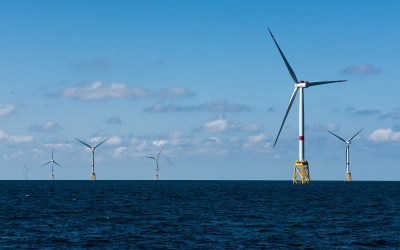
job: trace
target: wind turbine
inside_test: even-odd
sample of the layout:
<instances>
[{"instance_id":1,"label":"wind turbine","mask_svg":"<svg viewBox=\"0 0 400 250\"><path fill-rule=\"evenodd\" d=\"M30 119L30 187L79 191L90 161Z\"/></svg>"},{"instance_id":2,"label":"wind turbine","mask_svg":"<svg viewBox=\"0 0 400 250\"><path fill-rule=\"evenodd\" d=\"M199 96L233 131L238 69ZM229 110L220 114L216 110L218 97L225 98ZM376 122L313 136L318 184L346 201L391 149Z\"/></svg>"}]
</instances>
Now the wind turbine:
<instances>
[{"instance_id":1,"label":"wind turbine","mask_svg":"<svg viewBox=\"0 0 400 250\"><path fill-rule=\"evenodd\" d=\"M295 163L293 181L293 183L299 183L304 184L310 182L309 173L308 162L304 158L304 98L303 89L313 86L331 83L338 82L344 82L347 80L325 81L312 82L304 81L298 81L295 74L277 43L270 30L269 31L279 51L290 74L295 83L295 88L291 98L282 123L275 142L273 147L275 147L283 126L296 96L298 90L300 90L299 111L299 159ZM300 176L301 180L295 179Z\"/></svg>"},{"instance_id":2,"label":"wind turbine","mask_svg":"<svg viewBox=\"0 0 400 250\"><path fill-rule=\"evenodd\" d=\"M27 171L31 171L31 170L26 168L25 164L24 163L24 168L25 168L22 174L26 173L25 174L25 180L27 180Z\"/></svg>"},{"instance_id":3,"label":"wind turbine","mask_svg":"<svg viewBox=\"0 0 400 250\"><path fill-rule=\"evenodd\" d=\"M59 164L54 161L53 156L54 152L54 148L53 147L52 156L52 160L43 165L42 166L42 167L50 163L52 163L52 171L51 180L55 180L54 177L53 170L54 164L59 165L57 166L61 167Z\"/></svg>"},{"instance_id":4,"label":"wind turbine","mask_svg":"<svg viewBox=\"0 0 400 250\"><path fill-rule=\"evenodd\" d=\"M332 134L342 141L346 143L346 162L347 172L345 174L345 181L351 181L351 173L349 171L349 145L351 144L351 140L361 132L364 128L362 129L354 135L348 140L346 141L337 135L328 130L328 132Z\"/></svg>"},{"instance_id":5,"label":"wind turbine","mask_svg":"<svg viewBox=\"0 0 400 250\"><path fill-rule=\"evenodd\" d=\"M148 158L155 159L156 161L156 171L155 180L159 180L158 175L159 169L158 162L158 158L160 154L164 147L160 150L160 151L156 157L152 157L146 156L144 156Z\"/></svg>"},{"instance_id":6,"label":"wind turbine","mask_svg":"<svg viewBox=\"0 0 400 250\"><path fill-rule=\"evenodd\" d=\"M108 138L96 145L97 146L92 147L76 138L75 139L77 140L88 147L92 150L92 171L91 175L90 180L96 180L96 176L94 172L94 151L96 148L97 147L109 139L111 138Z\"/></svg>"}]
</instances>

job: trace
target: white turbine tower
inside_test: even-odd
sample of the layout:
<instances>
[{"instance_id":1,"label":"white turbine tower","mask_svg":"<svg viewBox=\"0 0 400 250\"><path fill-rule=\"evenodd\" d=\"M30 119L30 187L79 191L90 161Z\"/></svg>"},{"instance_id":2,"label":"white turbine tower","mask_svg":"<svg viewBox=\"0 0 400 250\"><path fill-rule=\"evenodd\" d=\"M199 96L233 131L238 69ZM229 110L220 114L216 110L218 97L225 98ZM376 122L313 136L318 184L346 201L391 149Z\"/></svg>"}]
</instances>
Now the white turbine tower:
<instances>
[{"instance_id":1,"label":"white turbine tower","mask_svg":"<svg viewBox=\"0 0 400 250\"><path fill-rule=\"evenodd\" d=\"M22 174L26 173L25 174L25 180L27 180L27 171L31 171L31 170L26 168L25 164L24 163L24 168L25 168Z\"/></svg>"},{"instance_id":2,"label":"white turbine tower","mask_svg":"<svg viewBox=\"0 0 400 250\"><path fill-rule=\"evenodd\" d=\"M288 114L296 96L298 90L300 89L299 112L299 159L295 163L293 181L293 183L299 183L304 184L310 182L309 173L308 162L304 158L304 96L303 89L313 86L331 83L338 82L343 82L347 80L325 81L314 82L302 81L298 81L296 76L277 43L270 30L269 31L282 57L291 76L295 83L295 88L290 100L289 104L287 109L282 123L277 136L274 146L274 148L276 144ZM301 180L295 179L300 176Z\"/></svg>"},{"instance_id":3,"label":"white turbine tower","mask_svg":"<svg viewBox=\"0 0 400 250\"><path fill-rule=\"evenodd\" d=\"M349 145L351 144L351 140L361 132L364 128L362 129L354 135L348 140L346 141L337 135L328 130L328 132L332 134L342 141L346 143L346 164L347 172L345 174L345 181L351 181L351 173L349 171Z\"/></svg>"},{"instance_id":4,"label":"white turbine tower","mask_svg":"<svg viewBox=\"0 0 400 250\"><path fill-rule=\"evenodd\" d=\"M97 147L109 139L111 138L108 138L96 145L97 146L92 147L76 138L75 139L77 140L88 147L92 150L92 171L91 175L90 180L96 180L96 176L94 172L94 151L96 148Z\"/></svg>"},{"instance_id":5,"label":"white turbine tower","mask_svg":"<svg viewBox=\"0 0 400 250\"><path fill-rule=\"evenodd\" d=\"M156 161L156 171L155 180L159 180L158 175L159 169L158 162L158 158L160 154L164 147L160 150L160 151L156 157L152 157L144 156L148 158L155 159Z\"/></svg>"},{"instance_id":6,"label":"white turbine tower","mask_svg":"<svg viewBox=\"0 0 400 250\"><path fill-rule=\"evenodd\" d=\"M54 152L54 148L53 147L52 156L52 160L43 165L42 166L42 167L50 163L52 163L52 171L51 180L55 180L54 177L53 170L54 164L59 165L57 166L61 167L59 164L54 161L53 156Z\"/></svg>"}]
</instances>

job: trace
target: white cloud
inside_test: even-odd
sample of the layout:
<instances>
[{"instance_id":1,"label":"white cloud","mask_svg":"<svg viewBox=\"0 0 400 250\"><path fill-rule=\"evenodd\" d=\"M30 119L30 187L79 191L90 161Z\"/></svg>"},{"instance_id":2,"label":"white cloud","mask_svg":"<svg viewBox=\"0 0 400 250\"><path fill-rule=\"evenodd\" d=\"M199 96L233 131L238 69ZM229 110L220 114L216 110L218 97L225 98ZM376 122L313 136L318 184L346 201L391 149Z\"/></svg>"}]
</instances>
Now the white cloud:
<instances>
[{"instance_id":1,"label":"white cloud","mask_svg":"<svg viewBox=\"0 0 400 250\"><path fill-rule=\"evenodd\" d=\"M219 155L224 155L228 153L230 151L226 149L224 149L216 153Z\"/></svg>"},{"instance_id":2,"label":"white cloud","mask_svg":"<svg viewBox=\"0 0 400 250\"><path fill-rule=\"evenodd\" d=\"M57 144L44 144L45 147L67 147L71 148L73 146L70 144L59 143Z\"/></svg>"},{"instance_id":3,"label":"white cloud","mask_svg":"<svg viewBox=\"0 0 400 250\"><path fill-rule=\"evenodd\" d=\"M228 140L231 142L235 142L239 141L239 138L237 137L233 137Z\"/></svg>"},{"instance_id":4,"label":"white cloud","mask_svg":"<svg viewBox=\"0 0 400 250\"><path fill-rule=\"evenodd\" d=\"M215 140L217 142L221 142L221 140L216 137L212 137L208 139L213 140Z\"/></svg>"},{"instance_id":5,"label":"white cloud","mask_svg":"<svg viewBox=\"0 0 400 250\"><path fill-rule=\"evenodd\" d=\"M184 131L180 130L176 130L178 131L172 131L167 134L167 137L173 139L180 138L184 136Z\"/></svg>"},{"instance_id":6,"label":"white cloud","mask_svg":"<svg viewBox=\"0 0 400 250\"><path fill-rule=\"evenodd\" d=\"M34 156L37 156L39 154L44 153L38 149L33 148L35 149L31 150L34 152Z\"/></svg>"},{"instance_id":7,"label":"white cloud","mask_svg":"<svg viewBox=\"0 0 400 250\"><path fill-rule=\"evenodd\" d=\"M247 123L243 128L244 131L259 131L261 128L262 127L261 124L252 122L251 123Z\"/></svg>"},{"instance_id":8,"label":"white cloud","mask_svg":"<svg viewBox=\"0 0 400 250\"><path fill-rule=\"evenodd\" d=\"M0 117L6 116L12 114L15 110L15 106L11 104L0 104Z\"/></svg>"},{"instance_id":9,"label":"white cloud","mask_svg":"<svg viewBox=\"0 0 400 250\"><path fill-rule=\"evenodd\" d=\"M33 125L28 128L28 130L35 132L55 132L55 131L63 129L60 125L53 121L49 121L43 125Z\"/></svg>"},{"instance_id":10,"label":"white cloud","mask_svg":"<svg viewBox=\"0 0 400 250\"><path fill-rule=\"evenodd\" d=\"M263 141L268 139L268 136L262 133L258 134L260 135L249 136L247 141L251 143Z\"/></svg>"},{"instance_id":11,"label":"white cloud","mask_svg":"<svg viewBox=\"0 0 400 250\"><path fill-rule=\"evenodd\" d=\"M28 136L14 135L10 135L6 134L4 130L0 130L0 141L7 143L13 144L28 143L33 141L34 140L33 136Z\"/></svg>"},{"instance_id":12,"label":"white cloud","mask_svg":"<svg viewBox=\"0 0 400 250\"><path fill-rule=\"evenodd\" d=\"M194 96L195 94L194 92L188 91L190 90L184 87L174 86L174 87L161 90L155 91L153 95L156 97L161 98L168 98L181 97L185 97Z\"/></svg>"},{"instance_id":13,"label":"white cloud","mask_svg":"<svg viewBox=\"0 0 400 250\"><path fill-rule=\"evenodd\" d=\"M121 143L122 141L120 137L116 136L114 137L112 137L105 142L105 144L113 145L117 145Z\"/></svg>"},{"instance_id":14,"label":"white cloud","mask_svg":"<svg viewBox=\"0 0 400 250\"><path fill-rule=\"evenodd\" d=\"M156 91L152 93L150 90L140 87L130 87L125 84L121 83L114 83L103 85L101 81L86 84L77 84L71 87L67 87L60 91L49 95L58 97L71 98L80 101L102 100L106 99L119 98L138 98L147 97L151 96L161 98L186 97L193 95L194 94L184 87L174 87Z\"/></svg>"},{"instance_id":15,"label":"white cloud","mask_svg":"<svg viewBox=\"0 0 400 250\"><path fill-rule=\"evenodd\" d=\"M262 127L261 124L255 123L248 123L246 124L238 122L232 122L225 118L219 117L217 119L207 122L201 126L198 130L198 131L205 132L215 132L232 131L236 130L237 131L251 131L255 132L261 130Z\"/></svg>"},{"instance_id":16,"label":"white cloud","mask_svg":"<svg viewBox=\"0 0 400 250\"><path fill-rule=\"evenodd\" d=\"M372 141L379 142L385 142L396 141L400 141L400 131L396 132L395 132L390 128L386 129L380 129L376 130L369 136L366 138Z\"/></svg>"},{"instance_id":17,"label":"white cloud","mask_svg":"<svg viewBox=\"0 0 400 250\"><path fill-rule=\"evenodd\" d=\"M156 141L153 141L153 145L155 145L159 147L160 146L166 144L170 143L169 142L168 140L160 140Z\"/></svg>"},{"instance_id":18,"label":"white cloud","mask_svg":"<svg viewBox=\"0 0 400 250\"><path fill-rule=\"evenodd\" d=\"M68 87L54 94L56 96L75 99L81 101L97 100L101 100L111 98L126 98L131 96L138 98L148 95L150 93L149 90L139 87L128 87L127 85L118 83L114 83L107 85L102 85L102 82L98 81L90 84L79 84L72 87Z\"/></svg>"},{"instance_id":19,"label":"white cloud","mask_svg":"<svg viewBox=\"0 0 400 250\"><path fill-rule=\"evenodd\" d=\"M336 123L323 124L318 123L314 124L314 125L312 129L315 131L328 131L326 130L333 131L338 131L340 129L340 125Z\"/></svg>"},{"instance_id":20,"label":"white cloud","mask_svg":"<svg viewBox=\"0 0 400 250\"><path fill-rule=\"evenodd\" d=\"M226 131L228 128L228 120L220 117L218 119L211 121L210 121L206 123L200 127L200 131L205 132L219 132Z\"/></svg>"},{"instance_id":21,"label":"white cloud","mask_svg":"<svg viewBox=\"0 0 400 250\"><path fill-rule=\"evenodd\" d=\"M380 116L381 119L391 118L392 119L400 119L400 110L399 108L395 108L393 109L388 113Z\"/></svg>"},{"instance_id":22,"label":"white cloud","mask_svg":"<svg viewBox=\"0 0 400 250\"><path fill-rule=\"evenodd\" d=\"M19 151L16 153L10 154L11 159L12 158L15 158L24 154L23 152Z\"/></svg>"},{"instance_id":23,"label":"white cloud","mask_svg":"<svg viewBox=\"0 0 400 250\"><path fill-rule=\"evenodd\" d=\"M121 125L122 123L121 119L117 117L112 117L108 119L106 123L108 124L117 125Z\"/></svg>"},{"instance_id":24,"label":"white cloud","mask_svg":"<svg viewBox=\"0 0 400 250\"><path fill-rule=\"evenodd\" d=\"M142 142L143 142L143 141L136 138L132 138L130 142L132 144L138 144Z\"/></svg>"},{"instance_id":25,"label":"white cloud","mask_svg":"<svg viewBox=\"0 0 400 250\"><path fill-rule=\"evenodd\" d=\"M259 147L260 144L263 147L269 147L270 145L270 143L266 142L268 140L268 136L266 134L260 133L261 134L250 136L248 136L246 143L243 144L243 148L255 147Z\"/></svg>"},{"instance_id":26,"label":"white cloud","mask_svg":"<svg viewBox=\"0 0 400 250\"><path fill-rule=\"evenodd\" d=\"M182 112L206 111L230 112L249 112L253 110L248 105L244 105L232 103L230 104L226 101L213 101L211 102L205 102L199 105L184 106L180 105L176 105L172 103L168 105L165 105L161 102L155 103L152 107L148 107L143 109L144 112L153 113L159 113Z\"/></svg>"},{"instance_id":27,"label":"white cloud","mask_svg":"<svg viewBox=\"0 0 400 250\"><path fill-rule=\"evenodd\" d=\"M352 113L354 115L367 115L380 114L381 112L380 110L370 109L365 109L363 110L358 110Z\"/></svg>"},{"instance_id":28,"label":"white cloud","mask_svg":"<svg viewBox=\"0 0 400 250\"><path fill-rule=\"evenodd\" d=\"M128 148L125 147L120 147L116 149L115 148L113 155L115 157L119 157L123 154L126 153L126 149Z\"/></svg>"},{"instance_id":29,"label":"white cloud","mask_svg":"<svg viewBox=\"0 0 400 250\"><path fill-rule=\"evenodd\" d=\"M8 155L10 156L4 155L3 154L3 159L5 160L9 160L13 158L17 158L17 157L25 154L21 151L17 151L19 152Z\"/></svg>"},{"instance_id":30,"label":"white cloud","mask_svg":"<svg viewBox=\"0 0 400 250\"><path fill-rule=\"evenodd\" d=\"M381 69L380 68L376 68L373 66L369 64L361 64L359 65L348 67L342 70L341 73L348 74L359 74L363 75L370 74L374 74L381 73Z\"/></svg>"},{"instance_id":31,"label":"white cloud","mask_svg":"<svg viewBox=\"0 0 400 250\"><path fill-rule=\"evenodd\" d=\"M177 157L181 155L213 155L218 156L233 154L240 152L251 152L264 154L267 153L272 153L271 147L269 141L269 137L263 133L258 133L248 136L243 137L239 136L226 137L223 135L219 136L204 136L204 134L199 134L195 135L191 134L189 136L179 129L178 131L172 131L163 135L154 134L137 136L130 138L129 144L124 145L117 150L112 152L114 156L125 155L131 157L140 157L153 155L157 155L162 146L168 145L169 150L167 154L171 157Z\"/></svg>"},{"instance_id":32,"label":"white cloud","mask_svg":"<svg viewBox=\"0 0 400 250\"><path fill-rule=\"evenodd\" d=\"M102 137L94 137L90 139L90 142L99 142L100 141Z\"/></svg>"}]
</instances>

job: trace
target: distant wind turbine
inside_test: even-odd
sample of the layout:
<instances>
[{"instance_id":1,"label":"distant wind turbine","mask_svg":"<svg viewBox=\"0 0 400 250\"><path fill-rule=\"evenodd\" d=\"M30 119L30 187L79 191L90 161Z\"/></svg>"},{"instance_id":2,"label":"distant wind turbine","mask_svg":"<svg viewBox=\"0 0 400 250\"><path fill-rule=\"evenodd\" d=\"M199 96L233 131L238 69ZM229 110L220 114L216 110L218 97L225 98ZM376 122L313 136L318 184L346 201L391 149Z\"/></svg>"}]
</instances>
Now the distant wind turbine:
<instances>
[{"instance_id":1,"label":"distant wind turbine","mask_svg":"<svg viewBox=\"0 0 400 250\"><path fill-rule=\"evenodd\" d=\"M26 168L25 164L24 163L24 168L25 168L22 174L26 173L25 174L25 180L27 180L27 171L31 171L31 170Z\"/></svg>"},{"instance_id":2,"label":"distant wind turbine","mask_svg":"<svg viewBox=\"0 0 400 250\"><path fill-rule=\"evenodd\" d=\"M88 147L92 150L92 171L91 175L90 180L96 180L96 176L94 172L94 150L103 143L109 139L111 138L108 138L96 145L97 146L92 147L76 138L75 139L77 140Z\"/></svg>"},{"instance_id":3,"label":"distant wind turbine","mask_svg":"<svg viewBox=\"0 0 400 250\"><path fill-rule=\"evenodd\" d=\"M164 147L160 150L160 151L156 157L152 157L146 156L144 156L148 158L155 159L156 161L156 171L155 180L159 180L158 175L159 169L158 162L158 158L160 154Z\"/></svg>"},{"instance_id":4,"label":"distant wind turbine","mask_svg":"<svg viewBox=\"0 0 400 250\"><path fill-rule=\"evenodd\" d=\"M342 141L346 143L346 162L347 172L345 174L345 181L351 181L351 173L349 171L349 145L351 144L351 140L361 132L364 128L362 129L354 135L348 140L346 141L337 135L328 130L328 132L332 134Z\"/></svg>"},{"instance_id":5,"label":"distant wind turbine","mask_svg":"<svg viewBox=\"0 0 400 250\"><path fill-rule=\"evenodd\" d=\"M54 164L59 165L57 166L61 167L58 163L54 161L53 156L54 152L54 148L53 147L52 154L52 160L43 165L42 166L42 167L50 163L52 163L52 171L51 180L55 180L54 177L53 170Z\"/></svg>"},{"instance_id":6,"label":"distant wind turbine","mask_svg":"<svg viewBox=\"0 0 400 250\"><path fill-rule=\"evenodd\" d=\"M274 148L276 144L288 114L296 96L298 90L300 89L299 112L299 159L295 163L293 181L293 183L299 183L304 184L310 182L309 173L308 162L304 158L304 102L303 89L313 86L331 83L338 82L344 82L347 80L325 81L312 82L304 81L298 81L295 74L277 43L270 30L269 31L278 49L291 76L295 83L295 88L290 100L289 104L287 109L282 123L275 141ZM296 178L300 176L301 180L298 181Z\"/></svg>"}]
</instances>

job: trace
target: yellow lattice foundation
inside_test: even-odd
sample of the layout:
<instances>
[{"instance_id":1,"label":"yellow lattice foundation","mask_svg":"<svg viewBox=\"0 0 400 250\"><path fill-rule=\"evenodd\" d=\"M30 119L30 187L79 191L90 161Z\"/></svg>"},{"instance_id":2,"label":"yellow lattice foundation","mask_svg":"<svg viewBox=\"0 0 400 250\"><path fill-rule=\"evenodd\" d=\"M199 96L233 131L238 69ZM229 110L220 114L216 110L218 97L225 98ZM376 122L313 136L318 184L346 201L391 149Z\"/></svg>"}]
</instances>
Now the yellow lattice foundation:
<instances>
[{"instance_id":1,"label":"yellow lattice foundation","mask_svg":"<svg viewBox=\"0 0 400 250\"><path fill-rule=\"evenodd\" d=\"M344 181L351 181L351 173L350 172L346 172L345 174L345 178Z\"/></svg>"},{"instance_id":2,"label":"yellow lattice foundation","mask_svg":"<svg viewBox=\"0 0 400 250\"><path fill-rule=\"evenodd\" d=\"M158 175L155 175L155 179L153 180L159 180Z\"/></svg>"},{"instance_id":3,"label":"yellow lattice foundation","mask_svg":"<svg viewBox=\"0 0 400 250\"><path fill-rule=\"evenodd\" d=\"M96 179L96 174L95 173L91 173L90 179L91 181L95 181Z\"/></svg>"},{"instance_id":4,"label":"yellow lattice foundation","mask_svg":"<svg viewBox=\"0 0 400 250\"><path fill-rule=\"evenodd\" d=\"M310 182L309 171L308 162L306 161L296 161L295 163L294 170L293 183L296 184L309 184Z\"/></svg>"},{"instance_id":5,"label":"yellow lattice foundation","mask_svg":"<svg viewBox=\"0 0 400 250\"><path fill-rule=\"evenodd\" d=\"M54 177L54 175L51 175L51 180L55 180Z\"/></svg>"}]
</instances>

